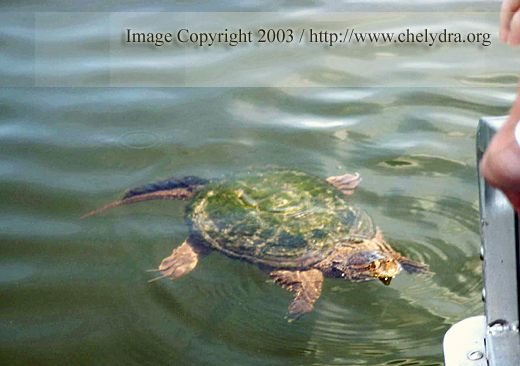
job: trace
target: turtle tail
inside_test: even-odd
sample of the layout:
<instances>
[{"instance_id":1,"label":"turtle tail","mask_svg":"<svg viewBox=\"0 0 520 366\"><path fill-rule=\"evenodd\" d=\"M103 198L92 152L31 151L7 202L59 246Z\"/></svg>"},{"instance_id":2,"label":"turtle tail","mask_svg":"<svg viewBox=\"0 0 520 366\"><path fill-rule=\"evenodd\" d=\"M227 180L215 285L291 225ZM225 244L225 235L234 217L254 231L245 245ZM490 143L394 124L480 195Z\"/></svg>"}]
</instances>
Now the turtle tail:
<instances>
[{"instance_id":1,"label":"turtle tail","mask_svg":"<svg viewBox=\"0 0 520 366\"><path fill-rule=\"evenodd\" d=\"M124 205L139 202L151 200L184 200L192 197L194 190L208 183L208 180L193 176L185 176L187 177L177 178L173 177L168 179L148 184L127 190L121 199L109 203L97 209L84 214L81 219L97 215L107 210Z\"/></svg>"}]
</instances>

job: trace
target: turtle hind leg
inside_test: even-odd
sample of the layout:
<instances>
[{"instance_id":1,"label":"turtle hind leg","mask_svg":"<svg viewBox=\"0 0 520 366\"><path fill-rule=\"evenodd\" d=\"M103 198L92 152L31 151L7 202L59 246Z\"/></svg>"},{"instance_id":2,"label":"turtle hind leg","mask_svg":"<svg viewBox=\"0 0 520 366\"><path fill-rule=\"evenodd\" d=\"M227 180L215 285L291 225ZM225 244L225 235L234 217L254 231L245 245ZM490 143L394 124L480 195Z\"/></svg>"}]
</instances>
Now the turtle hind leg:
<instances>
[{"instance_id":1,"label":"turtle hind leg","mask_svg":"<svg viewBox=\"0 0 520 366\"><path fill-rule=\"evenodd\" d=\"M190 272L195 268L199 260L210 252L208 251L210 250L200 244L190 235L183 243L183 244L173 250L171 255L163 259L156 271L161 275L149 281L151 282L165 278L169 278L173 280L177 279Z\"/></svg>"},{"instance_id":2,"label":"turtle hind leg","mask_svg":"<svg viewBox=\"0 0 520 366\"><path fill-rule=\"evenodd\" d=\"M294 298L288 309L290 318L294 320L313 310L315 302L316 302L320 295L323 281L323 273L317 269L311 269L306 271L275 270L270 273L270 277L274 280L275 283L288 290L294 294Z\"/></svg>"},{"instance_id":3,"label":"turtle hind leg","mask_svg":"<svg viewBox=\"0 0 520 366\"><path fill-rule=\"evenodd\" d=\"M359 173L355 172L357 173L351 174L346 174L338 176L332 176L326 179L327 182L333 185L341 191L346 195L351 195L354 191L361 181L361 177Z\"/></svg>"},{"instance_id":4,"label":"turtle hind leg","mask_svg":"<svg viewBox=\"0 0 520 366\"><path fill-rule=\"evenodd\" d=\"M128 190L124 195L122 199L111 202L98 209L89 212L80 217L82 219L97 215L109 209L128 204L151 200L183 200L190 199L193 195L195 190L199 187L207 183L208 181L199 177L187 176L189 177L177 178L172 178L138 187Z\"/></svg>"}]
</instances>

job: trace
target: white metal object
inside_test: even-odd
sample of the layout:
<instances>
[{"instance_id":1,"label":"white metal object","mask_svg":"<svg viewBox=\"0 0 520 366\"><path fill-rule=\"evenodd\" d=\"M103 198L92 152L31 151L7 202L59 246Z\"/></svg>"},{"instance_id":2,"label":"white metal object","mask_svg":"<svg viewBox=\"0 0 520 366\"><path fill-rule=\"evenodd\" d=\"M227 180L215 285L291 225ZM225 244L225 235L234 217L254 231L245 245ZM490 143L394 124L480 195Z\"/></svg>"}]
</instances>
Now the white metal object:
<instances>
[{"instance_id":1,"label":"white metal object","mask_svg":"<svg viewBox=\"0 0 520 366\"><path fill-rule=\"evenodd\" d=\"M452 326L445 335L443 345L445 357L445 365L449 366L453 365L460 366L487 366L487 362L485 356L484 335L486 327L485 317L482 315L465 319Z\"/></svg>"}]
</instances>

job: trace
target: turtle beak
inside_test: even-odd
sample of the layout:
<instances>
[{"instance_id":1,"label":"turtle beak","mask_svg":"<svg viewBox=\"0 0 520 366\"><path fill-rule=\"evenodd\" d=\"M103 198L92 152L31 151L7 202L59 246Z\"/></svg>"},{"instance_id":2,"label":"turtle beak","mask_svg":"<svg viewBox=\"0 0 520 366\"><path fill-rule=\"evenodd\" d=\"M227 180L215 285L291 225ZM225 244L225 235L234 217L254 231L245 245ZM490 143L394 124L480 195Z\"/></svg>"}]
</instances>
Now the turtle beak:
<instances>
[{"instance_id":1,"label":"turtle beak","mask_svg":"<svg viewBox=\"0 0 520 366\"><path fill-rule=\"evenodd\" d=\"M391 281L394 278L392 277L388 277L382 276L377 278L386 286L390 285Z\"/></svg>"}]
</instances>

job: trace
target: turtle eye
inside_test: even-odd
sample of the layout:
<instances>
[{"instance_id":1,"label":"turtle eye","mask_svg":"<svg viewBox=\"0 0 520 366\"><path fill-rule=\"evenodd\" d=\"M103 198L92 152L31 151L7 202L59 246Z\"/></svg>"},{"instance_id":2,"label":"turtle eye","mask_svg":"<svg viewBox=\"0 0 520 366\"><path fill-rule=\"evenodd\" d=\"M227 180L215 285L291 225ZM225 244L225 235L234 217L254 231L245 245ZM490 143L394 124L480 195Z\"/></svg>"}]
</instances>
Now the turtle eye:
<instances>
[{"instance_id":1,"label":"turtle eye","mask_svg":"<svg viewBox=\"0 0 520 366\"><path fill-rule=\"evenodd\" d=\"M370 265L370 269L375 269L380 267L380 261L376 259L377 260L372 261Z\"/></svg>"}]
</instances>

